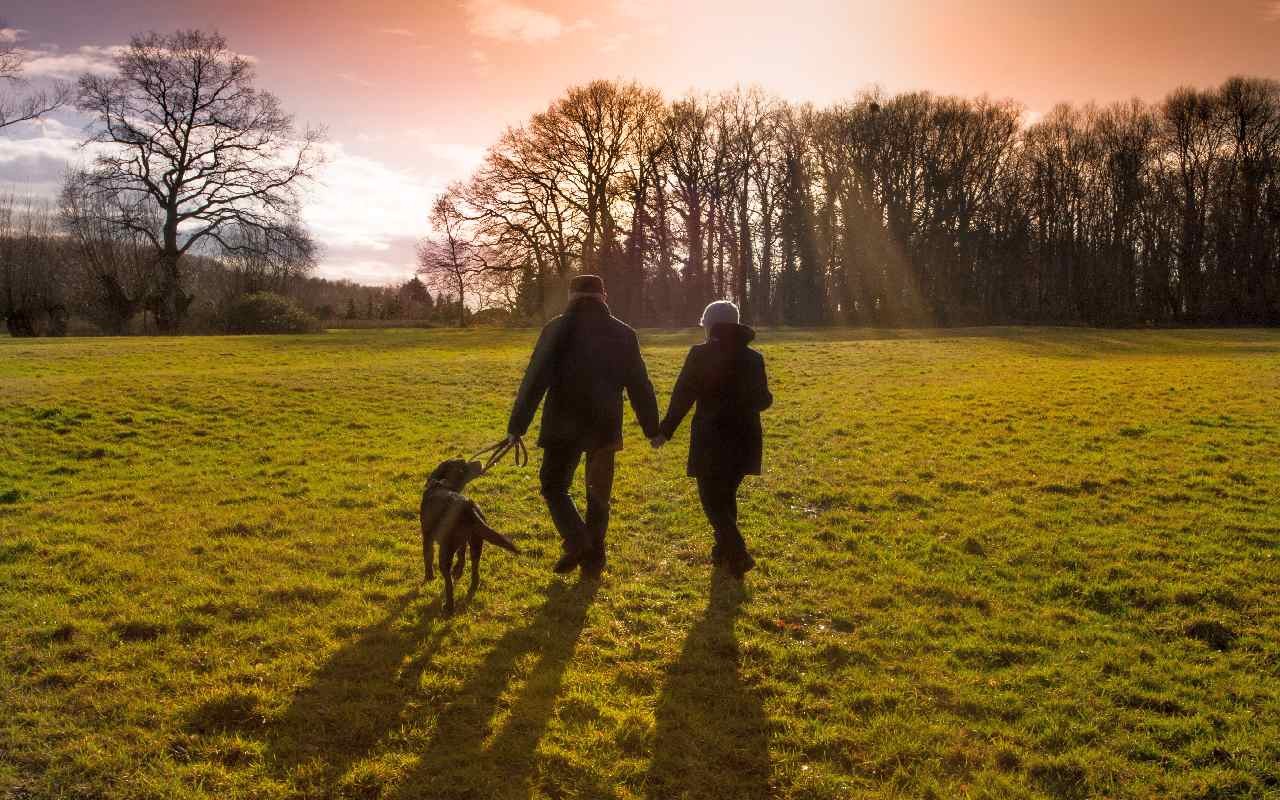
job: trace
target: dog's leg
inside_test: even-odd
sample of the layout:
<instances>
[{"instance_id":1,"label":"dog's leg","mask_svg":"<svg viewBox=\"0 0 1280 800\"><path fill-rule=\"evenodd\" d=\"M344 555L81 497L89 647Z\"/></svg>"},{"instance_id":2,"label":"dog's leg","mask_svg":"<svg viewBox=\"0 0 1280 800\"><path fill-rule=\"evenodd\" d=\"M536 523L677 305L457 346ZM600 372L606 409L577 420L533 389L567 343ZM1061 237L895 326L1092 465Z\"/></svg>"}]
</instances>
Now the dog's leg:
<instances>
[{"instance_id":1,"label":"dog's leg","mask_svg":"<svg viewBox=\"0 0 1280 800\"><path fill-rule=\"evenodd\" d=\"M445 592L443 610L448 614L452 614L454 609L454 582L451 570L451 563L453 555L449 548L450 544L446 541L441 543L439 555L439 565L443 580Z\"/></svg>"},{"instance_id":2,"label":"dog's leg","mask_svg":"<svg viewBox=\"0 0 1280 800\"><path fill-rule=\"evenodd\" d=\"M455 581L460 580L463 574L465 568L466 552L466 543L460 543L457 548L456 553L456 560L453 566L453 577Z\"/></svg>"},{"instance_id":3,"label":"dog's leg","mask_svg":"<svg viewBox=\"0 0 1280 800\"><path fill-rule=\"evenodd\" d=\"M422 548L425 567L426 580L431 582L434 578L434 542L430 534L429 524L424 515L421 519L422 541Z\"/></svg>"},{"instance_id":4,"label":"dog's leg","mask_svg":"<svg viewBox=\"0 0 1280 800\"><path fill-rule=\"evenodd\" d=\"M468 597L473 596L477 589L479 582L479 568L481 555L483 544L483 539L479 536L473 534L470 539L471 577L468 593Z\"/></svg>"}]
</instances>

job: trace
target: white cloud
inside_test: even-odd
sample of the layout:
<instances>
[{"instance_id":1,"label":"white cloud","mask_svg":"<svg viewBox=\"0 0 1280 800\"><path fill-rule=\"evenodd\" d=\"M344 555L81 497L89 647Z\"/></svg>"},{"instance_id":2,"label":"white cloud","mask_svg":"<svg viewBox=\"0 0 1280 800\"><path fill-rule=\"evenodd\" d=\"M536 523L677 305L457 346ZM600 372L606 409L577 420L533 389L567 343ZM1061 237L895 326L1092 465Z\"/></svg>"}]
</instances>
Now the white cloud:
<instances>
[{"instance_id":1,"label":"white cloud","mask_svg":"<svg viewBox=\"0 0 1280 800\"><path fill-rule=\"evenodd\" d=\"M337 73L335 77L347 83L363 88L371 88L375 86L373 82L350 73Z\"/></svg>"},{"instance_id":2,"label":"white cloud","mask_svg":"<svg viewBox=\"0 0 1280 800\"><path fill-rule=\"evenodd\" d=\"M484 158L486 150L482 147L458 143L450 143L430 142L425 145L426 152L433 157L456 165L468 172L479 166Z\"/></svg>"},{"instance_id":3,"label":"white cloud","mask_svg":"<svg viewBox=\"0 0 1280 800\"><path fill-rule=\"evenodd\" d=\"M57 50L22 50L26 60L23 68L24 76L38 78L71 78L86 73L101 75L110 75L116 73L115 60L126 48L122 46L83 46L74 51L64 53Z\"/></svg>"},{"instance_id":4,"label":"white cloud","mask_svg":"<svg viewBox=\"0 0 1280 800\"><path fill-rule=\"evenodd\" d=\"M459 179L470 175L483 161L487 151L485 147L458 142L441 140L442 132L429 127L411 127L401 131L402 140L407 144L419 149L431 160L430 169L439 168L447 173L450 179Z\"/></svg>"},{"instance_id":5,"label":"white cloud","mask_svg":"<svg viewBox=\"0 0 1280 800\"><path fill-rule=\"evenodd\" d=\"M389 250L394 240L407 237L415 238L426 231L426 218L431 200L445 187L442 181L420 178L371 158L350 154L339 142L324 145L327 162L305 200L303 218L321 243L334 248L357 248L377 252Z\"/></svg>"},{"instance_id":6,"label":"white cloud","mask_svg":"<svg viewBox=\"0 0 1280 800\"><path fill-rule=\"evenodd\" d=\"M67 165L88 166L103 146L94 144L82 145L86 134L80 127L65 123L52 115L38 120L7 128L0 138L0 192L14 192L43 199L51 199L58 193Z\"/></svg>"},{"instance_id":7,"label":"white cloud","mask_svg":"<svg viewBox=\"0 0 1280 800\"><path fill-rule=\"evenodd\" d=\"M565 32L566 27L559 18L551 14L511 0L465 0L464 6L469 18L469 29L474 35L505 41L532 43L556 39Z\"/></svg>"}]
</instances>

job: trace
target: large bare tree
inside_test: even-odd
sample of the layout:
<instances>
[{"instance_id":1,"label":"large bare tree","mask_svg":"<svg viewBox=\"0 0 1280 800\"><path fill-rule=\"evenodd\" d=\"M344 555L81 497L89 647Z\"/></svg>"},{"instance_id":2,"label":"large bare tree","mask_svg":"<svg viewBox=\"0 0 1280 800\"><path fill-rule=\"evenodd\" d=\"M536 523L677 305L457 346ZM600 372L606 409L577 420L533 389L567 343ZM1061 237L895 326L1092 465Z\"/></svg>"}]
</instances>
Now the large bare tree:
<instances>
[{"instance_id":1,"label":"large bare tree","mask_svg":"<svg viewBox=\"0 0 1280 800\"><path fill-rule=\"evenodd\" d=\"M273 94L255 88L253 61L230 50L221 34L183 30L169 35L151 34L135 37L116 60L116 75L80 77L77 107L95 118L96 129L88 141L106 145L88 176L89 186L113 202L116 221L142 235L156 250L159 275L157 291L148 304L161 331L172 332L179 327L190 299L182 288L182 257L195 247L220 248L227 252L243 252L246 240L282 241L298 230L299 193L322 160L319 130L299 130ZM163 220L158 233L149 222L153 211ZM245 231L259 231L260 237L245 237Z\"/></svg>"}]
</instances>

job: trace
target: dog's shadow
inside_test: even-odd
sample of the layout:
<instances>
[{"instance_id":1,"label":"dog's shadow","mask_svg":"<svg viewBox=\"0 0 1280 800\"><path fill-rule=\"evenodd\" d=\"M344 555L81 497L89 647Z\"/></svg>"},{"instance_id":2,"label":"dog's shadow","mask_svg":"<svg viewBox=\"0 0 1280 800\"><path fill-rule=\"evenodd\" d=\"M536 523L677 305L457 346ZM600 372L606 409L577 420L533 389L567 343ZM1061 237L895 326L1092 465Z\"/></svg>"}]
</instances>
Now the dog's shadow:
<instances>
[{"instance_id":1,"label":"dog's shadow","mask_svg":"<svg viewBox=\"0 0 1280 800\"><path fill-rule=\"evenodd\" d=\"M414 609L413 602L420 594L415 590L400 597L379 622L363 630L356 639L337 650L321 668L309 684L296 692L284 713L272 724L267 746L277 772L288 776L308 795L331 795L334 783L355 763L371 753L401 721L402 713L448 630L447 617L443 617L439 598Z\"/></svg>"},{"instance_id":2,"label":"dog's shadow","mask_svg":"<svg viewBox=\"0 0 1280 800\"><path fill-rule=\"evenodd\" d=\"M313 683L298 692L275 726L268 745L276 771L305 796L332 796L356 764L384 749L394 749L417 759L385 794L407 798L526 796L536 748L551 716L565 669L570 662L598 586L593 580L570 586L557 578L545 591L545 602L529 614L527 623L504 633L460 688L438 701L423 699L419 685L449 631L448 617L441 617L439 599L417 610L416 619L408 615L412 595L394 604L385 618L335 654L317 674ZM399 739L400 733L435 717L427 744ZM505 711L498 734L490 738L499 708ZM506 693L519 676L524 679L514 699Z\"/></svg>"},{"instance_id":3,"label":"dog's shadow","mask_svg":"<svg viewBox=\"0 0 1280 800\"><path fill-rule=\"evenodd\" d=\"M571 585L556 579L548 588L545 602L531 614L527 624L504 634L440 713L429 742L418 751L418 763L398 782L393 797L406 799L466 797L470 798L529 797L537 747L551 717L566 669L572 659L591 604L599 587L598 581L587 580ZM605 797L608 793L595 793L590 796Z\"/></svg>"},{"instance_id":4,"label":"dog's shadow","mask_svg":"<svg viewBox=\"0 0 1280 800\"><path fill-rule=\"evenodd\" d=\"M702 618L691 629L678 660L669 670L657 705L653 756L646 781L647 795L654 800L674 798L707 798L764 799L770 796L769 725L760 697L739 675L740 653L733 626L746 596L742 583L717 570L712 575L710 600Z\"/></svg>"}]
</instances>

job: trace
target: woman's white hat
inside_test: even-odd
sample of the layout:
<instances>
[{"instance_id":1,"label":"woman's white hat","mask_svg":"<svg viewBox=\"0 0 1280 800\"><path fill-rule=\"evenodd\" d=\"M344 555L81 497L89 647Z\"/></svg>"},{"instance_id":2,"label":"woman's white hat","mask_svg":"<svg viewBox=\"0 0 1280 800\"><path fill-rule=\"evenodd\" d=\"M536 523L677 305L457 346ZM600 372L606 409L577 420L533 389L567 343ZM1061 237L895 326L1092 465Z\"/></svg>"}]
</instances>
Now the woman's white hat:
<instances>
[{"instance_id":1,"label":"woman's white hat","mask_svg":"<svg viewBox=\"0 0 1280 800\"><path fill-rule=\"evenodd\" d=\"M740 319L739 309L733 302L726 300L719 300L708 304L705 308L700 322L701 326L708 329L717 324L725 323L738 324Z\"/></svg>"}]
</instances>

